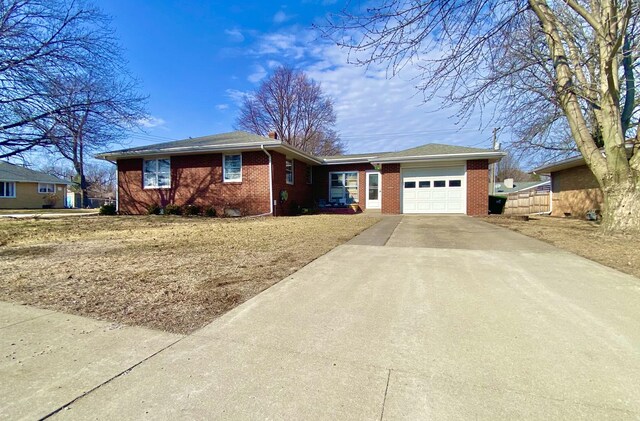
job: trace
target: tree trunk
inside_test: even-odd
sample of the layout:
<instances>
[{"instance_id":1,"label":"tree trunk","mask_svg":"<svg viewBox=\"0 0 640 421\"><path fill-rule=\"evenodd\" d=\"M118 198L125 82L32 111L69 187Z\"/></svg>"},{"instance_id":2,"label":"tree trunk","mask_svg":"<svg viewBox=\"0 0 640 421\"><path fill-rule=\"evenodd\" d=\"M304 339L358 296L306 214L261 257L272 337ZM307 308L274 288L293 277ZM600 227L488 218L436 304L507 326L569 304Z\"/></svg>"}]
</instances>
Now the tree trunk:
<instances>
[{"instance_id":1,"label":"tree trunk","mask_svg":"<svg viewBox=\"0 0 640 421\"><path fill-rule=\"evenodd\" d=\"M640 192L638 180L629 179L628 181L616 183L604 188L604 208L602 229L606 234L617 233L640 233Z\"/></svg>"}]
</instances>

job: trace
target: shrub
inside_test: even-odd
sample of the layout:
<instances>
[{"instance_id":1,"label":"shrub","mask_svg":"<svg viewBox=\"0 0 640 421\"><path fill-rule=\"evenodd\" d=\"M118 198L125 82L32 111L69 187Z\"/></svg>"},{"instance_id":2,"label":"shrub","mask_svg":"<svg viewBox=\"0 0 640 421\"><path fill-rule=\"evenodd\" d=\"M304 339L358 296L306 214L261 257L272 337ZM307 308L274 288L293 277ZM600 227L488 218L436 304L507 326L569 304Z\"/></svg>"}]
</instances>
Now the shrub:
<instances>
[{"instance_id":1,"label":"shrub","mask_svg":"<svg viewBox=\"0 0 640 421\"><path fill-rule=\"evenodd\" d=\"M173 204L169 204L165 207L164 211L165 215L181 215L182 213L182 208L178 205Z\"/></svg>"},{"instance_id":2,"label":"shrub","mask_svg":"<svg viewBox=\"0 0 640 421\"><path fill-rule=\"evenodd\" d=\"M201 213L201 208L196 205L190 204L185 206L183 210L183 214L187 216L193 216L200 215Z\"/></svg>"},{"instance_id":3,"label":"shrub","mask_svg":"<svg viewBox=\"0 0 640 421\"><path fill-rule=\"evenodd\" d=\"M157 203L154 203L147 206L147 214L152 215L158 215L160 214L162 209L161 208Z\"/></svg>"},{"instance_id":4,"label":"shrub","mask_svg":"<svg viewBox=\"0 0 640 421\"><path fill-rule=\"evenodd\" d=\"M99 214L102 215L116 215L116 206L113 204L103 204L99 209Z\"/></svg>"},{"instance_id":5,"label":"shrub","mask_svg":"<svg viewBox=\"0 0 640 421\"><path fill-rule=\"evenodd\" d=\"M216 209L213 207L207 207L204 211L204 215L207 217L215 217L216 215Z\"/></svg>"}]
</instances>

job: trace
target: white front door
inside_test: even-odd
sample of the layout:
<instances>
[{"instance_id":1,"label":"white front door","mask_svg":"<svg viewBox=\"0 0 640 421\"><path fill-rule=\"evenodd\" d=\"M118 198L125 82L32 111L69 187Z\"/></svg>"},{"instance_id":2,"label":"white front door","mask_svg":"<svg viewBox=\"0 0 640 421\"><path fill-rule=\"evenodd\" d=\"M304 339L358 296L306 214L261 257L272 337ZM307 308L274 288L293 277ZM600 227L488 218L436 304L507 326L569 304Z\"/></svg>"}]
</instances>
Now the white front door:
<instances>
[{"instance_id":1,"label":"white front door","mask_svg":"<svg viewBox=\"0 0 640 421\"><path fill-rule=\"evenodd\" d=\"M381 174L378 172L366 172L366 209L381 209Z\"/></svg>"}]
</instances>

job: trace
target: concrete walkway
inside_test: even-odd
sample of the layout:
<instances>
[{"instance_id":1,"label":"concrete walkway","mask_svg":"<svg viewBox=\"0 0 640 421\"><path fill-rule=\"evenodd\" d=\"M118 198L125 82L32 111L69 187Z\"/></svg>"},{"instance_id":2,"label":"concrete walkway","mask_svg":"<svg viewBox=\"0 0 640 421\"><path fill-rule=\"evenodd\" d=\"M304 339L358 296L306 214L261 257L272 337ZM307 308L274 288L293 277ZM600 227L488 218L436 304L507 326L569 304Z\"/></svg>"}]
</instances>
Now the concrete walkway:
<instances>
[{"instance_id":1,"label":"concrete walkway","mask_svg":"<svg viewBox=\"0 0 640 421\"><path fill-rule=\"evenodd\" d=\"M468 217L397 217L325 255L273 287L184 339L157 332L147 347L125 343L102 351L106 375L93 382L101 385L60 410L53 417L76 419L266 419L638 419L640 408L640 280L512 232ZM104 383L99 382L121 368L112 364L127 357L122 366L138 361L132 369ZM72 337L59 340L72 349L95 348ZM48 335L55 341L55 328L31 336ZM56 372L55 366L46 370L43 382ZM9 379L23 385L22 372ZM37 382L40 377L31 369L28 374ZM150 332L141 329L141 344Z\"/></svg>"}]
</instances>

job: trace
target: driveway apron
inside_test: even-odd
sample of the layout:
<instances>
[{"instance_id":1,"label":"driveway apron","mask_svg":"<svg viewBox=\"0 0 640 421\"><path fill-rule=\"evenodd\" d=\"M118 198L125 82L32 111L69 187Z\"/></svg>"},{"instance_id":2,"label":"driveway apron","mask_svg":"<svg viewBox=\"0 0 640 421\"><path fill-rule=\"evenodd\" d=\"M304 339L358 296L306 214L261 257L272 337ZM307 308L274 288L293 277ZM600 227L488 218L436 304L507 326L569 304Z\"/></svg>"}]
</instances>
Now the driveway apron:
<instances>
[{"instance_id":1,"label":"driveway apron","mask_svg":"<svg viewBox=\"0 0 640 421\"><path fill-rule=\"evenodd\" d=\"M637 419L640 411L640 280L518 234L465 216L405 216L336 249L198 331L162 351L57 412L54 417L85 419L195 418L202 419L564 419Z\"/></svg>"}]
</instances>

